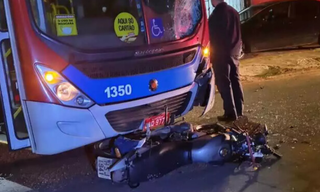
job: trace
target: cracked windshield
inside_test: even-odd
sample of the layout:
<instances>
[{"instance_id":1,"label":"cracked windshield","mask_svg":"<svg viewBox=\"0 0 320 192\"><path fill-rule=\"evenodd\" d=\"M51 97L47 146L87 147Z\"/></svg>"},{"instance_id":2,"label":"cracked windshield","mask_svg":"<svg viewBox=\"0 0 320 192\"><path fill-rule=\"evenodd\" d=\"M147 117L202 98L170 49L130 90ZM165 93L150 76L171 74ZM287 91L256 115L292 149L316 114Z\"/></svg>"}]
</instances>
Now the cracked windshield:
<instances>
[{"instance_id":1,"label":"cracked windshield","mask_svg":"<svg viewBox=\"0 0 320 192\"><path fill-rule=\"evenodd\" d=\"M320 192L320 0L0 0L0 42L1 46L0 63L0 192Z\"/></svg>"}]
</instances>

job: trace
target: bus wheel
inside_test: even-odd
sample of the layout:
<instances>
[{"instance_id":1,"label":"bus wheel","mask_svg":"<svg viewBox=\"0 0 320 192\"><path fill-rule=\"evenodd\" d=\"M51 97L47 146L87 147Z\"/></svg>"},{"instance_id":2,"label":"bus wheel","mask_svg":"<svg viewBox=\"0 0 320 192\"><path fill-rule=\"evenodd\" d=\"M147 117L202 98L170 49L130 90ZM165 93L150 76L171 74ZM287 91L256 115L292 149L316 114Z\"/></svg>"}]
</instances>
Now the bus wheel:
<instances>
[{"instance_id":1,"label":"bus wheel","mask_svg":"<svg viewBox=\"0 0 320 192\"><path fill-rule=\"evenodd\" d=\"M139 187L140 185L140 183L130 183L129 181L128 186L132 189L134 189Z\"/></svg>"}]
</instances>

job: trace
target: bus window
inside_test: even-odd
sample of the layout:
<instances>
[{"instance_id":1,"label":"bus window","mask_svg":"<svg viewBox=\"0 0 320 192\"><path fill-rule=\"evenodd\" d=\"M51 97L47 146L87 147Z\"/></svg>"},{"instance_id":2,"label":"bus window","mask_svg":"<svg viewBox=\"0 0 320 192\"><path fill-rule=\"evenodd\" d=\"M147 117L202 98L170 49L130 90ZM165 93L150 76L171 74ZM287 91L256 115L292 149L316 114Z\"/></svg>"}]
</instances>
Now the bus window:
<instances>
[{"instance_id":1,"label":"bus window","mask_svg":"<svg viewBox=\"0 0 320 192\"><path fill-rule=\"evenodd\" d=\"M30 0L31 5L33 12L33 16L35 20L36 24L36 25L40 26L39 15L39 11L38 13L39 9L38 11L37 1L35 0Z\"/></svg>"},{"instance_id":2,"label":"bus window","mask_svg":"<svg viewBox=\"0 0 320 192\"><path fill-rule=\"evenodd\" d=\"M0 30L5 31L3 30L7 30L7 26L5 14L4 4L3 0L0 0ZM2 134L5 132L4 121L5 117L4 119L4 113L3 109L2 102L0 102L1 106L0 107L0 142L6 141L6 138L4 139ZM0 98L1 100L1 96L0 94Z\"/></svg>"},{"instance_id":3,"label":"bus window","mask_svg":"<svg viewBox=\"0 0 320 192\"><path fill-rule=\"evenodd\" d=\"M0 29L3 30L7 30L7 24L5 14L5 12L3 0L0 0Z\"/></svg>"},{"instance_id":4,"label":"bus window","mask_svg":"<svg viewBox=\"0 0 320 192\"><path fill-rule=\"evenodd\" d=\"M192 34L200 21L202 17L202 9L200 0L144 0L146 6L145 11L146 15L146 19L150 26L150 39L151 43L155 43L160 42L177 40L188 36ZM159 30L155 29L161 25Z\"/></svg>"},{"instance_id":5,"label":"bus window","mask_svg":"<svg viewBox=\"0 0 320 192\"><path fill-rule=\"evenodd\" d=\"M139 0L59 0L55 1L49 0L29 0L32 10L34 18L39 29L48 36L61 42L80 49L91 49L93 50L111 48L118 48L126 46L138 46L146 44L146 40L141 3ZM125 31L131 32L130 35L123 35Z\"/></svg>"},{"instance_id":6,"label":"bus window","mask_svg":"<svg viewBox=\"0 0 320 192\"><path fill-rule=\"evenodd\" d=\"M41 31L50 37L61 42L80 49L88 49L95 50L99 49L116 48L131 46L141 46L150 43L156 43L179 40L193 34L202 17L201 0L105 0L59 0L55 1L47 0L28 0L31 5L35 22ZM130 32L128 36L123 35L126 31ZM147 37L147 30L149 32Z\"/></svg>"}]
</instances>

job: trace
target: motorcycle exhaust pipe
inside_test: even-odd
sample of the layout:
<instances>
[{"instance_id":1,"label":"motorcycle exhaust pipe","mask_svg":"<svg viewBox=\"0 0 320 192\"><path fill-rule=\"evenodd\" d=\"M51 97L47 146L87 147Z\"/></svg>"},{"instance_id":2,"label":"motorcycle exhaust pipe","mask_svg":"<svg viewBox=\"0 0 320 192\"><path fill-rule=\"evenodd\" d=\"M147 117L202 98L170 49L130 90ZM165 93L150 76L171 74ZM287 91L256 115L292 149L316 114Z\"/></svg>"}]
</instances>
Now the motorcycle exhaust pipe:
<instances>
[{"instance_id":1,"label":"motorcycle exhaust pipe","mask_svg":"<svg viewBox=\"0 0 320 192\"><path fill-rule=\"evenodd\" d=\"M154 147L147 151L141 154L137 154L133 160L131 164L127 169L129 183L138 183L162 177L162 176L167 174L176 169L189 164L196 163L208 163L216 165L221 165L225 162L230 158L232 153L231 148L231 140L230 142L223 133L218 135L209 135L197 138L191 141L172 142L164 143Z\"/></svg>"}]
</instances>

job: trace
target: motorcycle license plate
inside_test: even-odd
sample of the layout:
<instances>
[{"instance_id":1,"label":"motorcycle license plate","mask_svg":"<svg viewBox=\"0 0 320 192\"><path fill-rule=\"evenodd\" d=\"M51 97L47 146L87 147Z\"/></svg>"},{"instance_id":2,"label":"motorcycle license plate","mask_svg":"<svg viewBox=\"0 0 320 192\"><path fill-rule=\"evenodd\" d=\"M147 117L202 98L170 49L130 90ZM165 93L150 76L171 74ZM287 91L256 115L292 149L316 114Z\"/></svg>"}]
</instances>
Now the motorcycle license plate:
<instances>
[{"instance_id":1,"label":"motorcycle license plate","mask_svg":"<svg viewBox=\"0 0 320 192\"><path fill-rule=\"evenodd\" d=\"M98 157L97 160L97 173L99 178L111 180L111 174L109 170L109 167L113 164L115 160L113 159L102 157Z\"/></svg>"},{"instance_id":2,"label":"motorcycle license plate","mask_svg":"<svg viewBox=\"0 0 320 192\"><path fill-rule=\"evenodd\" d=\"M165 121L166 117L165 118L165 113L162 114L148 118L145 121L144 126L144 130L147 130L147 125L149 122L150 126L150 130L153 130L159 127L161 127L165 125ZM167 123L169 120L170 115L168 112L167 115Z\"/></svg>"}]
</instances>

